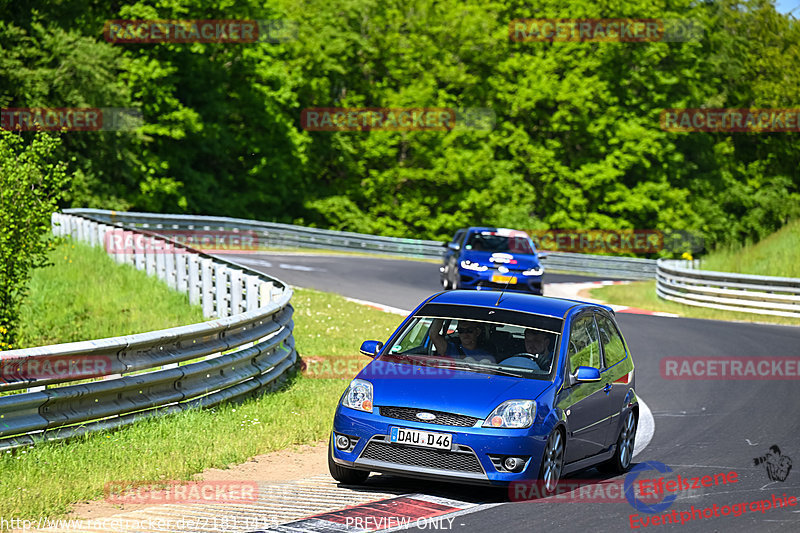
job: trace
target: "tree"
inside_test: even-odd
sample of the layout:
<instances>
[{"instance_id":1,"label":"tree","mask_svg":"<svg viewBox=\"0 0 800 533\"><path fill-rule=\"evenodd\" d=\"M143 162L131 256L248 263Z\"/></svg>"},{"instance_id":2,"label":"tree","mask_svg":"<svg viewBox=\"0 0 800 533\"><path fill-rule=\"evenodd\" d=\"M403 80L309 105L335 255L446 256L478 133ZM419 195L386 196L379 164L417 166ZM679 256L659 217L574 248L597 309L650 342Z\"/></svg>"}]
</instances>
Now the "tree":
<instances>
[{"instance_id":1,"label":"tree","mask_svg":"<svg viewBox=\"0 0 800 533\"><path fill-rule=\"evenodd\" d=\"M57 136L45 133L21 134L0 130L0 349L12 348L15 341L21 304L26 295L32 268L47 266L47 252L51 245L50 225L51 215L57 208L57 203L69 183L64 163L57 163L55 155L61 141Z\"/></svg>"}]
</instances>

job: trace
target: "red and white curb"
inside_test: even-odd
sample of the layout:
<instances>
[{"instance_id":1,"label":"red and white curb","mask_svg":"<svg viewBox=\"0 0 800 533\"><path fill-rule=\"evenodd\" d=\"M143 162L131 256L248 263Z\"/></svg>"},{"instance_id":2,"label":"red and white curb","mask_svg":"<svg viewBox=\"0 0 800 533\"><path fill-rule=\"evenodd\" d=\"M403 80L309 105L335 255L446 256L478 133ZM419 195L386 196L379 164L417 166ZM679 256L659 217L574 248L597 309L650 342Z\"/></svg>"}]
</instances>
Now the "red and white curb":
<instances>
[{"instance_id":1,"label":"red and white curb","mask_svg":"<svg viewBox=\"0 0 800 533\"><path fill-rule=\"evenodd\" d=\"M444 498L423 494L410 494L371 502L313 516L260 531L272 533L316 532L323 533L363 533L379 531L391 531L413 527L447 530L453 529L453 523L455 516L467 510L480 507L485 508L479 504Z\"/></svg>"}]
</instances>

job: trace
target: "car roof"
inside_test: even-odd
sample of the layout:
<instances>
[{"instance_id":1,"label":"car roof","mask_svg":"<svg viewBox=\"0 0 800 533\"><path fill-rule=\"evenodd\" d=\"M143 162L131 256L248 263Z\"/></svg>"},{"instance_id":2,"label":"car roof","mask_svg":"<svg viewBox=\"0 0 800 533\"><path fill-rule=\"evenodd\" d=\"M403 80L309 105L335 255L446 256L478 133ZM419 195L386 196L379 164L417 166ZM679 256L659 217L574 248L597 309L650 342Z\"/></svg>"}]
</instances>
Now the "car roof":
<instances>
[{"instance_id":1,"label":"car roof","mask_svg":"<svg viewBox=\"0 0 800 533\"><path fill-rule=\"evenodd\" d=\"M614 315L613 309L603 305L567 299L540 296L513 291L503 292L500 298L501 291L485 291L455 290L440 293L430 298L427 303L480 306L481 307L496 307L500 309L532 313L559 318L564 318L570 310L577 306L585 308L596 307L604 309Z\"/></svg>"},{"instance_id":2,"label":"car roof","mask_svg":"<svg viewBox=\"0 0 800 533\"><path fill-rule=\"evenodd\" d=\"M527 236L527 233L521 230L515 230L511 228L489 227L470 227L465 229L469 233L473 233L485 231L496 232L510 232L525 233Z\"/></svg>"}]
</instances>

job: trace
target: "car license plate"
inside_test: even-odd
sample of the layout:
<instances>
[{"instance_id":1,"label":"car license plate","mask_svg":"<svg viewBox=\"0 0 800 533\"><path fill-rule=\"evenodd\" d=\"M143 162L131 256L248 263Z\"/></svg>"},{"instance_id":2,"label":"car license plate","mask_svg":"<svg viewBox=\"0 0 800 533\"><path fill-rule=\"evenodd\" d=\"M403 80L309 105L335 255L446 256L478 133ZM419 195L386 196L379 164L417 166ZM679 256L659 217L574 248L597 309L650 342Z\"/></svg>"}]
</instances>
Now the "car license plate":
<instances>
[{"instance_id":1,"label":"car license plate","mask_svg":"<svg viewBox=\"0 0 800 533\"><path fill-rule=\"evenodd\" d=\"M437 433L413 429L394 427L390 427L390 442L406 444L425 447L450 450L452 446L452 435L443 433Z\"/></svg>"},{"instance_id":2,"label":"car license plate","mask_svg":"<svg viewBox=\"0 0 800 533\"><path fill-rule=\"evenodd\" d=\"M502 283L517 284L517 277L511 276L493 275L491 279L492 283Z\"/></svg>"}]
</instances>

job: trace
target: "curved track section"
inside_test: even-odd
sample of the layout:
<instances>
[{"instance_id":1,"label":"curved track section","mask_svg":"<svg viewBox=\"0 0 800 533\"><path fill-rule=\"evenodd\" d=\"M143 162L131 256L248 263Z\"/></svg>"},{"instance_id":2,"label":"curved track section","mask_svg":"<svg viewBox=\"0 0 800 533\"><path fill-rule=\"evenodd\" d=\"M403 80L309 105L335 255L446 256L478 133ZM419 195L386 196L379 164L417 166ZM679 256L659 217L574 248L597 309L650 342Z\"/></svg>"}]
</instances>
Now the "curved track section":
<instances>
[{"instance_id":1,"label":"curved track section","mask_svg":"<svg viewBox=\"0 0 800 533\"><path fill-rule=\"evenodd\" d=\"M538 501L501 504L496 495L469 488L394 480L409 491L475 502L476 506L454 513L453 529L463 531L528 531L543 526L571 532L645 529L645 519L672 513L683 531L780 531L800 529L800 504L776 509L747 511L735 517L732 505L781 497L800 496L800 472L797 467L782 481L770 481L764 464L754 465L754 458L763 457L773 445L779 446L783 455L800 461L800 385L797 380L668 380L661 377L660 359L671 356L700 357L800 356L800 328L796 327L624 314L617 318L635 357L638 391L646 398L655 420L656 429L648 446L636 456L635 463L654 461L666 464L674 471L666 479L699 477L733 471L738 473L737 483L676 492L676 500L660 514L650 514L637 510L629 502L563 501ZM438 265L433 263L372 258L307 255L278 256L263 254L236 258L250 266L280 277L293 285L329 291L398 308L410 309L438 289ZM545 283L579 282L597 279L546 273ZM650 520L647 530L674 529L676 524L661 525ZM605 479L592 469L581 476ZM640 474L641 479L659 477L652 471ZM702 517L704 508L710 508L711 518ZM722 516L727 505L732 514ZM422 529L415 526L399 529Z\"/></svg>"}]
</instances>

